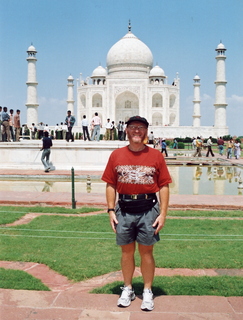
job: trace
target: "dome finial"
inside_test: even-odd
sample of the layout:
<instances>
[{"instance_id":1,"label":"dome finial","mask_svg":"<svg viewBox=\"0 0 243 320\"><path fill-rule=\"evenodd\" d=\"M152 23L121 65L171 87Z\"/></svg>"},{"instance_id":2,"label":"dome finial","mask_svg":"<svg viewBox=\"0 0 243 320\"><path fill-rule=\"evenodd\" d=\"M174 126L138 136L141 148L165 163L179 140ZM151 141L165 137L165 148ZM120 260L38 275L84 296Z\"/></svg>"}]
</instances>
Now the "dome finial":
<instances>
[{"instance_id":1,"label":"dome finial","mask_svg":"<svg viewBox=\"0 0 243 320\"><path fill-rule=\"evenodd\" d=\"M131 22L129 18L128 32L131 32Z\"/></svg>"}]
</instances>

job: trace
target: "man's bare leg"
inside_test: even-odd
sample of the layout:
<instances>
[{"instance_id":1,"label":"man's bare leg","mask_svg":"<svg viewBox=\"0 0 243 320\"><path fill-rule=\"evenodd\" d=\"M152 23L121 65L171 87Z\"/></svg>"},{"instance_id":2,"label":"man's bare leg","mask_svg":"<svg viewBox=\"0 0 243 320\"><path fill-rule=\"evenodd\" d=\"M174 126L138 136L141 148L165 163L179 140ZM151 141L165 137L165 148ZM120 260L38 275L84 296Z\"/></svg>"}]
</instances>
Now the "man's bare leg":
<instances>
[{"instance_id":1,"label":"man's bare leg","mask_svg":"<svg viewBox=\"0 0 243 320\"><path fill-rule=\"evenodd\" d=\"M149 246L138 244L138 247L141 259L141 272L143 277L144 283L144 289L151 289L154 278L155 268L155 263L153 255L153 245Z\"/></svg>"},{"instance_id":2,"label":"man's bare leg","mask_svg":"<svg viewBox=\"0 0 243 320\"><path fill-rule=\"evenodd\" d=\"M127 245L122 245L121 248L122 250L121 265L124 281L124 285L130 288L132 288L132 280L135 268L135 261L134 257L135 249L135 242L132 243Z\"/></svg>"}]
</instances>

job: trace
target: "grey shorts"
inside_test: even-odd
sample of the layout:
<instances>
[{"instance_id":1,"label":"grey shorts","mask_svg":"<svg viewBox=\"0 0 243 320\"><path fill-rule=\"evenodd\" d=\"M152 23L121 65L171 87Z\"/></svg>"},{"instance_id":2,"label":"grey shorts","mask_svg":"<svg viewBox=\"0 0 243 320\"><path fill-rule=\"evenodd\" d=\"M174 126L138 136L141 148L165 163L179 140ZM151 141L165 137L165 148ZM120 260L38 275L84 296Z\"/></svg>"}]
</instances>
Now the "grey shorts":
<instances>
[{"instance_id":1,"label":"grey shorts","mask_svg":"<svg viewBox=\"0 0 243 320\"><path fill-rule=\"evenodd\" d=\"M128 213L122 212L118 204L116 207L116 215L118 222L116 229L116 241L118 245L124 245L129 244L136 241L140 244L149 246L154 244L160 240L159 234L155 235L154 233L156 228L152 227L154 222L160 213L159 203L155 203L157 204L150 210L144 213Z\"/></svg>"}]
</instances>

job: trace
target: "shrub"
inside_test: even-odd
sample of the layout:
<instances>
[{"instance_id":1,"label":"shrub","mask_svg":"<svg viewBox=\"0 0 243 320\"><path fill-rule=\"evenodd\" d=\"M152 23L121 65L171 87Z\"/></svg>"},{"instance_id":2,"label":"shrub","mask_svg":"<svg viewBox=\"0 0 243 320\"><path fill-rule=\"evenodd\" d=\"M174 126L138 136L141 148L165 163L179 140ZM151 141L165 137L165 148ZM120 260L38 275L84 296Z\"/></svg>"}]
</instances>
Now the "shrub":
<instances>
[{"instance_id":1,"label":"shrub","mask_svg":"<svg viewBox=\"0 0 243 320\"><path fill-rule=\"evenodd\" d=\"M231 139L231 135L226 135L222 137L224 141L229 141Z\"/></svg>"},{"instance_id":2,"label":"shrub","mask_svg":"<svg viewBox=\"0 0 243 320\"><path fill-rule=\"evenodd\" d=\"M192 142L192 138L190 137L186 137L183 142L187 143L191 143Z\"/></svg>"},{"instance_id":3,"label":"shrub","mask_svg":"<svg viewBox=\"0 0 243 320\"><path fill-rule=\"evenodd\" d=\"M182 142L178 142L178 149L184 149L185 147L184 143Z\"/></svg>"}]
</instances>

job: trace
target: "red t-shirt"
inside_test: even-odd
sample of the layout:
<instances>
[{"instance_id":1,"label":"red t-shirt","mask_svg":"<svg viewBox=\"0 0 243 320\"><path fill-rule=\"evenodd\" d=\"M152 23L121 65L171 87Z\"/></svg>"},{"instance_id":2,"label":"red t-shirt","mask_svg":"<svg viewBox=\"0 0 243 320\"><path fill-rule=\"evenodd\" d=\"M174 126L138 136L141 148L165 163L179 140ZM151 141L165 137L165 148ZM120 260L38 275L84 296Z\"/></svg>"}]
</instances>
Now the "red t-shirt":
<instances>
[{"instance_id":1,"label":"red t-shirt","mask_svg":"<svg viewBox=\"0 0 243 320\"><path fill-rule=\"evenodd\" d=\"M108 183L115 185L118 193L123 194L136 194L155 193L159 191L162 186L172 182L171 178L169 173L163 156L160 151L146 146L145 149L139 152L131 152L127 146L125 147L114 150L110 156L105 170L102 177L102 180Z\"/></svg>"}]
</instances>

